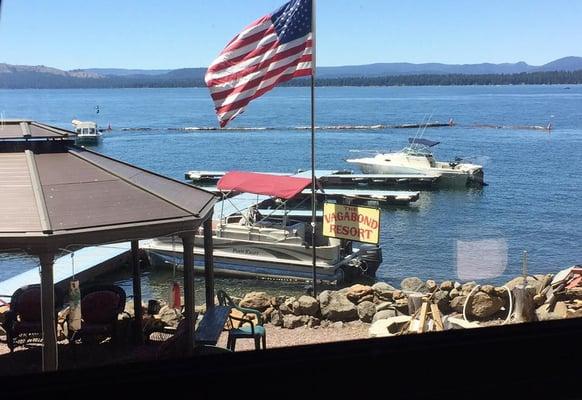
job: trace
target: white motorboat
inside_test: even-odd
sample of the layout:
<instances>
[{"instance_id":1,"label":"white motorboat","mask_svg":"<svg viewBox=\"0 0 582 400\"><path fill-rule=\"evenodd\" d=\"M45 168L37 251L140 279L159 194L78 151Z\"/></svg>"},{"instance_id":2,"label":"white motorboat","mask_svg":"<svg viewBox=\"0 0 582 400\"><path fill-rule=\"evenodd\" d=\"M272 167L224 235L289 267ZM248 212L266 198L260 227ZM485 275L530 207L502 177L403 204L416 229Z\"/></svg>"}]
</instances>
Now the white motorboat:
<instances>
[{"instance_id":1,"label":"white motorboat","mask_svg":"<svg viewBox=\"0 0 582 400\"><path fill-rule=\"evenodd\" d=\"M102 136L102 134L98 128L97 124L92 121L80 121L76 119L72 121L76 135L75 143L82 144L94 144L98 143Z\"/></svg>"},{"instance_id":2,"label":"white motorboat","mask_svg":"<svg viewBox=\"0 0 582 400\"><path fill-rule=\"evenodd\" d=\"M303 222L288 224L288 219L283 217L280 222L257 217L257 205L260 201L274 197L286 200L294 197L312 183L309 179L244 172L229 172L218 183L218 188L224 193L224 200L216 205L214 215L220 218L213 221L213 252L215 273L227 276L299 280L312 280L313 266L311 240L311 228L309 223ZM349 241L325 237L320 234L316 236L316 272L318 280L340 283L355 281L363 277L374 277L382 258L381 249L376 245L362 244L358 248ZM141 244L152 265L173 264L181 265L183 249L179 239L170 237L152 239ZM204 251L202 233L195 238L194 256L195 262L202 262ZM244 193L230 197L233 191ZM315 231L321 232L321 227ZM194 268L201 269L202 265Z\"/></svg>"},{"instance_id":3,"label":"white motorboat","mask_svg":"<svg viewBox=\"0 0 582 400\"><path fill-rule=\"evenodd\" d=\"M459 159L449 162L440 162L435 159L431 148L441 143L425 139L409 138L409 145L400 151L391 153L383 153L370 157L351 159L345 160L349 163L358 164L364 174L423 174L431 176L438 176L438 183L446 185L465 185L473 183L479 184L483 184L483 167L479 165L461 162L464 160Z\"/></svg>"}]
</instances>

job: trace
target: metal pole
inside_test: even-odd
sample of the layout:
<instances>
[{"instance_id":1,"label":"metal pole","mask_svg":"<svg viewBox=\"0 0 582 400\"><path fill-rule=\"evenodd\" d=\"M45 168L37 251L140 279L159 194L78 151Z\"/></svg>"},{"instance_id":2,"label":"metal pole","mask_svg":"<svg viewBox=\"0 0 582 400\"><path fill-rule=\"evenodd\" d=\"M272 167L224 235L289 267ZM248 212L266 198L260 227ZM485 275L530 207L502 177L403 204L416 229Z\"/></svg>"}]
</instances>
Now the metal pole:
<instances>
[{"instance_id":1,"label":"metal pole","mask_svg":"<svg viewBox=\"0 0 582 400\"><path fill-rule=\"evenodd\" d=\"M56 334L55 307L53 270L54 256L53 252L48 252L39 254L41 269L40 273L41 283L41 321L43 337L42 360L42 368L43 372L52 371L56 371L58 367L58 356Z\"/></svg>"},{"instance_id":2,"label":"metal pole","mask_svg":"<svg viewBox=\"0 0 582 400\"><path fill-rule=\"evenodd\" d=\"M141 274L139 262L139 242L136 240L131 240L131 255L133 286L134 321L134 336L136 344L143 344L143 317L142 302L141 279Z\"/></svg>"},{"instance_id":3,"label":"metal pole","mask_svg":"<svg viewBox=\"0 0 582 400\"><path fill-rule=\"evenodd\" d=\"M315 160L315 86L316 64L316 44L315 35L316 33L315 0L312 0L312 63L311 86L311 148L312 194L312 219L311 223L312 229L312 261L313 283L313 297L317 298L317 283L316 260L316 189Z\"/></svg>"},{"instance_id":4,"label":"metal pole","mask_svg":"<svg viewBox=\"0 0 582 400\"><path fill-rule=\"evenodd\" d=\"M191 355L194 344L194 324L195 322L193 318L194 310L194 277L193 273L194 265L194 233L187 233L182 236L183 250L184 285L184 298L186 329L187 338L186 339L186 355Z\"/></svg>"},{"instance_id":5,"label":"metal pole","mask_svg":"<svg viewBox=\"0 0 582 400\"><path fill-rule=\"evenodd\" d=\"M214 306L215 285L214 280L213 248L212 231L212 214L210 214L203 224L204 242L204 259L205 265L204 269L205 277L205 283L206 305L207 308Z\"/></svg>"},{"instance_id":6,"label":"metal pole","mask_svg":"<svg viewBox=\"0 0 582 400\"><path fill-rule=\"evenodd\" d=\"M523 281L524 286L527 286L528 264L527 266L528 260L528 253L524 249L523 254L522 272L523 278L524 283Z\"/></svg>"}]
</instances>

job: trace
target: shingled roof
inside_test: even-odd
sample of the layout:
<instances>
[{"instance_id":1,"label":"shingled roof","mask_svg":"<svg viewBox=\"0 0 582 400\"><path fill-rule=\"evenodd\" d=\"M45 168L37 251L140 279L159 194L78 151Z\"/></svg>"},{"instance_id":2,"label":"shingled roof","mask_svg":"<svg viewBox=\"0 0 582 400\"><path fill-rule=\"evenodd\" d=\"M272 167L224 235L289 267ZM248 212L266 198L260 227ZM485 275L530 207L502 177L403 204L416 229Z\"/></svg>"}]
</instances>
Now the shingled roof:
<instances>
[{"instance_id":1,"label":"shingled roof","mask_svg":"<svg viewBox=\"0 0 582 400\"><path fill-rule=\"evenodd\" d=\"M53 248L72 244L87 245L123 240L151 238L197 228L212 210L217 198L211 193L69 143L65 145L43 146L9 145L0 141L0 233L0 250L13 248L30 249L49 247ZM21 135L28 125L33 137L47 139L67 136L56 128L33 122L10 123L2 137L16 139L19 127Z\"/></svg>"}]
</instances>

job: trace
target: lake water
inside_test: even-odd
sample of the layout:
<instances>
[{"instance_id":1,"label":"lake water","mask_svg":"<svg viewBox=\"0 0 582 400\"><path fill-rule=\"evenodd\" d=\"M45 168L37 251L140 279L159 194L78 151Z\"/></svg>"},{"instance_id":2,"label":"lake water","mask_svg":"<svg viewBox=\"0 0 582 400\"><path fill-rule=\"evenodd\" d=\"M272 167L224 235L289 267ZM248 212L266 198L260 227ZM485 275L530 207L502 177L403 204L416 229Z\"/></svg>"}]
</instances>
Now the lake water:
<instances>
[{"instance_id":1,"label":"lake water","mask_svg":"<svg viewBox=\"0 0 582 400\"><path fill-rule=\"evenodd\" d=\"M528 250L530 273L554 272L582 261L582 86L554 86L378 87L362 88L317 88L317 125L327 128L316 133L317 169L353 168L343 159L364 155L366 150L396 150L404 147L417 130L380 128L374 126L453 120L457 126L426 129L423 137L441 142L434 153L437 159L448 160L458 156L467 157L484 166L486 186L481 189L423 191L419 200L408 207L382 207L381 242L384 260L377 278L396 284L408 276L439 280L480 278L499 283L520 272L522 251ZM205 88L182 89L40 90L0 90L0 114L5 118L27 118L70 129L72 119L94 120L104 127L110 124L112 128L95 150L182 181L186 170L245 170L287 172L310 168L310 130L297 128L310 126L309 88L279 88L252 103L245 113L232 122L232 129L222 131L202 129L217 126L210 98ZM0 257L0 279L4 279L37 265L34 258L10 255ZM144 276L145 294L163 294L173 277L172 271L147 271ZM301 286L284 287L274 283L218 281L218 286L235 286L245 291L254 288L276 291L302 290ZM126 270L111 277L130 290ZM526 126L545 126L551 122L552 132L522 128ZM337 129L338 125L357 129Z\"/></svg>"}]
</instances>

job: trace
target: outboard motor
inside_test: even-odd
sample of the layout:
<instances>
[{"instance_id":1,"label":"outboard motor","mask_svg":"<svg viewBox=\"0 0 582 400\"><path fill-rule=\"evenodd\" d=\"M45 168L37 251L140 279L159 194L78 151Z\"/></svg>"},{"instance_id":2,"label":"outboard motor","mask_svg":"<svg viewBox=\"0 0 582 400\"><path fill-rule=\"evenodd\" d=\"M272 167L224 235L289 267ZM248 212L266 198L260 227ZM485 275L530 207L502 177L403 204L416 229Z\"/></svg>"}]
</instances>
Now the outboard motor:
<instances>
[{"instance_id":1,"label":"outboard motor","mask_svg":"<svg viewBox=\"0 0 582 400\"><path fill-rule=\"evenodd\" d=\"M382 262L382 252L380 247L375 245L368 244L364 244L360 246L359 257L362 263L361 267L363 271L364 275L371 277L375 277L377 269Z\"/></svg>"}]
</instances>

